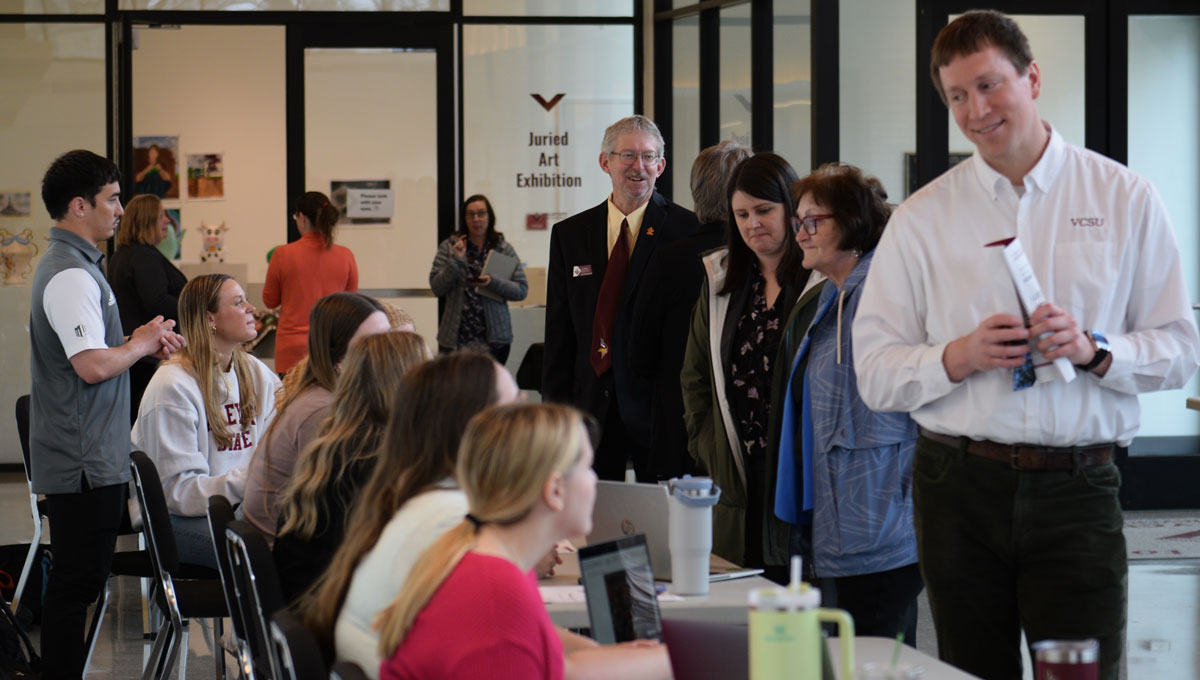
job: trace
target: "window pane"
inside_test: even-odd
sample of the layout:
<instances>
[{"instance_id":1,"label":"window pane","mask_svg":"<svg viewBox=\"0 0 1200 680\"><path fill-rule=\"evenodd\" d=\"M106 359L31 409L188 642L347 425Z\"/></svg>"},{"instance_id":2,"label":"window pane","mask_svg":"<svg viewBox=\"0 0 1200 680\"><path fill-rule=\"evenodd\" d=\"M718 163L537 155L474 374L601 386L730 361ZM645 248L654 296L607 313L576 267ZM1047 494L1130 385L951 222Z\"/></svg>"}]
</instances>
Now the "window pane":
<instances>
[{"instance_id":1,"label":"window pane","mask_svg":"<svg viewBox=\"0 0 1200 680\"><path fill-rule=\"evenodd\" d=\"M560 0L464 0L463 13L467 16L514 16L629 17L633 16L634 0L571 0L567 2Z\"/></svg>"},{"instance_id":2,"label":"window pane","mask_svg":"<svg viewBox=\"0 0 1200 680\"><path fill-rule=\"evenodd\" d=\"M461 195L483 194L489 197L497 217L496 225L529 268L544 268L548 263L550 226L561 219L601 203L612 192L611 178L602 172L598 161L605 129L615 121L633 113L633 26L576 25L468 25L463 28L464 182ZM539 271L526 270L531 282L530 303L537 303Z\"/></svg>"},{"instance_id":3,"label":"window pane","mask_svg":"<svg viewBox=\"0 0 1200 680\"><path fill-rule=\"evenodd\" d=\"M449 0L119 0L120 9L178 10L273 11L449 11Z\"/></svg>"},{"instance_id":4,"label":"window pane","mask_svg":"<svg viewBox=\"0 0 1200 680\"><path fill-rule=\"evenodd\" d=\"M751 146L751 6L746 4L720 10L719 28L721 61L720 68L720 111L719 116L721 140L732 139L747 146Z\"/></svg>"},{"instance_id":5,"label":"window pane","mask_svg":"<svg viewBox=\"0 0 1200 680\"><path fill-rule=\"evenodd\" d=\"M1128 166L1152 181L1166 205L1182 255L1183 268L1192 300L1200 299L1200 204L1196 197L1196 188L1200 183L1200 130L1196 124L1200 117L1200 100L1196 95L1196 83L1200 82L1200 16L1131 16L1129 20L1128 123ZM1194 377L1183 389L1139 395L1142 422L1138 437L1200 435L1200 413L1185 409L1186 398L1198 394L1200 382Z\"/></svg>"},{"instance_id":6,"label":"window pane","mask_svg":"<svg viewBox=\"0 0 1200 680\"><path fill-rule=\"evenodd\" d=\"M668 160L672 168L672 200L679 205L692 208L693 204L690 189L690 173L692 164L700 151L699 136L699 23L697 15L673 21L672 32L672 130L672 148L668 148Z\"/></svg>"},{"instance_id":7,"label":"window pane","mask_svg":"<svg viewBox=\"0 0 1200 680\"><path fill-rule=\"evenodd\" d=\"M898 0L882 3L872 0L841 0L839 6L839 136L840 160L858 166L865 172L879 178L888 192L889 200L900 202L908 193L905 189L905 157L916 148L915 67L915 49L916 13L914 0ZM862 49L863 44L872 46L870 50Z\"/></svg>"},{"instance_id":8,"label":"window pane","mask_svg":"<svg viewBox=\"0 0 1200 680\"><path fill-rule=\"evenodd\" d=\"M1032 52L1039 66L1043 84L1037 103L1040 116L1052 125L1068 142L1082 146L1085 142L1085 65L1085 20L1083 16L1011 15L1028 38ZM951 115L947 112L949 123L949 152L954 153L971 153L975 149L958 128ZM951 22L957 15L950 17Z\"/></svg>"},{"instance_id":9,"label":"window pane","mask_svg":"<svg viewBox=\"0 0 1200 680\"><path fill-rule=\"evenodd\" d=\"M105 31L101 24L61 24L15 23L0 25L0 39L6 48L0 55L0 87L5 95L0 100L0 148L4 148L4 162L0 164L0 235L4 244L0 249L0 336L6 339L7 350L5 376L0 383L0 400L10 405L30 388L29 320L31 276L46 248L51 221L40 198L40 181L51 160L70 149L86 148L102 155L106 154ZM17 442L14 419L0 417L0 436L4 441ZM21 463L20 449L14 445L3 448L0 463Z\"/></svg>"},{"instance_id":10,"label":"window pane","mask_svg":"<svg viewBox=\"0 0 1200 680\"><path fill-rule=\"evenodd\" d=\"M812 110L811 87L811 16L809 0L775 0L773 45L774 61L774 127L773 134L775 151L788 160L801 177L806 174L811 164L811 132Z\"/></svg>"},{"instance_id":11,"label":"window pane","mask_svg":"<svg viewBox=\"0 0 1200 680\"><path fill-rule=\"evenodd\" d=\"M105 10L104 0L0 0L0 14L103 14Z\"/></svg>"}]
</instances>

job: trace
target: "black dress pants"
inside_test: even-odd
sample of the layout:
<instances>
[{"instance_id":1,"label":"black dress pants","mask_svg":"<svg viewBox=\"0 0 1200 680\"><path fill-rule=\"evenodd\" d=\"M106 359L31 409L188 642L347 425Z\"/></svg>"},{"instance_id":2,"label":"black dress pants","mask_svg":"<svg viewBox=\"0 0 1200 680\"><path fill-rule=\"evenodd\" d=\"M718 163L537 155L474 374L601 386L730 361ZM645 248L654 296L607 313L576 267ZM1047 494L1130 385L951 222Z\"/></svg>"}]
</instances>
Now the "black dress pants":
<instances>
[{"instance_id":1,"label":"black dress pants","mask_svg":"<svg viewBox=\"0 0 1200 680\"><path fill-rule=\"evenodd\" d=\"M126 483L91 489L84 480L83 492L72 494L50 494L46 495L53 561L44 598L41 640L44 679L81 679L86 656L85 631L88 606L97 600L109 575L116 539L120 528L127 491Z\"/></svg>"}]
</instances>

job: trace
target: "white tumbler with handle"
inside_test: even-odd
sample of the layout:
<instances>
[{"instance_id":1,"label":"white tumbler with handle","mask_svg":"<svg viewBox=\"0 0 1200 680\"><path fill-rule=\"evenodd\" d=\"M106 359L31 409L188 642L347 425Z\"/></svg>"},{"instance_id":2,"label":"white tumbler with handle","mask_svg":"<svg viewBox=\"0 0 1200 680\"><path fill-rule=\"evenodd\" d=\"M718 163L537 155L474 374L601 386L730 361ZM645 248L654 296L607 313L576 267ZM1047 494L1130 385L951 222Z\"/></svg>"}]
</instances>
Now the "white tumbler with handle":
<instances>
[{"instance_id":1,"label":"white tumbler with handle","mask_svg":"<svg viewBox=\"0 0 1200 680\"><path fill-rule=\"evenodd\" d=\"M709 477L693 477L686 475L681 478L674 478L669 481L670 502L669 507L669 547L671 558L672 592L681 595L707 595L709 590L710 555L712 547L712 509L719 499L720 491Z\"/></svg>"}]
</instances>

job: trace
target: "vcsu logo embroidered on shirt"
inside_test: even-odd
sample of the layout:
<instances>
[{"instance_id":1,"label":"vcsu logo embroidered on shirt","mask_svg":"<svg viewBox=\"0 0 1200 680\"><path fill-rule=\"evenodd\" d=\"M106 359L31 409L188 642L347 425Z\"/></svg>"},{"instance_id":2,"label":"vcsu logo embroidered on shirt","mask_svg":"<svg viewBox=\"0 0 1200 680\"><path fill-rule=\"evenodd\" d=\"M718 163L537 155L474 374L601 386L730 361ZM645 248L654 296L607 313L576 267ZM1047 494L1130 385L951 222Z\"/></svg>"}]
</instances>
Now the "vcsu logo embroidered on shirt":
<instances>
[{"instance_id":1,"label":"vcsu logo embroidered on shirt","mask_svg":"<svg viewBox=\"0 0 1200 680\"><path fill-rule=\"evenodd\" d=\"M1103 227L1105 219L1101 217L1074 217L1070 219L1072 226L1083 227Z\"/></svg>"}]
</instances>

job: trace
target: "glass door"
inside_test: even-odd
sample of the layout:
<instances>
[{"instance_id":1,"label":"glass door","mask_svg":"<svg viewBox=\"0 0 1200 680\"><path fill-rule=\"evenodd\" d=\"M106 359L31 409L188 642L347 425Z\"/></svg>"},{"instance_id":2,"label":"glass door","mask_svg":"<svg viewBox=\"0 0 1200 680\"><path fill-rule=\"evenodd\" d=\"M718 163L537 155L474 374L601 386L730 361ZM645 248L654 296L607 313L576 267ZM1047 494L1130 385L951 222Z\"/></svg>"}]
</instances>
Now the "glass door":
<instances>
[{"instance_id":1,"label":"glass door","mask_svg":"<svg viewBox=\"0 0 1200 680\"><path fill-rule=\"evenodd\" d=\"M305 191L322 191L342 213L335 239L353 251L358 264L361 291L402 308L414 316L418 330L436 347L438 305L428 286L428 274L439 239L454 229L456 211L453 190L453 81L449 28L431 27L418 35L372 30L370 26L322 26L296 28L301 39L289 42L289 206ZM290 224L289 240L299 237Z\"/></svg>"}]
</instances>

